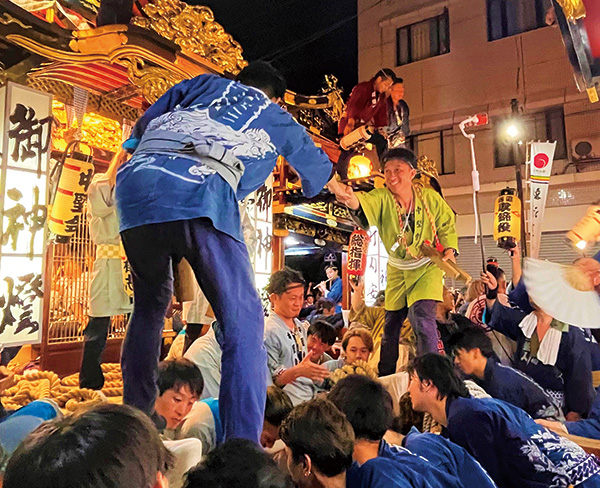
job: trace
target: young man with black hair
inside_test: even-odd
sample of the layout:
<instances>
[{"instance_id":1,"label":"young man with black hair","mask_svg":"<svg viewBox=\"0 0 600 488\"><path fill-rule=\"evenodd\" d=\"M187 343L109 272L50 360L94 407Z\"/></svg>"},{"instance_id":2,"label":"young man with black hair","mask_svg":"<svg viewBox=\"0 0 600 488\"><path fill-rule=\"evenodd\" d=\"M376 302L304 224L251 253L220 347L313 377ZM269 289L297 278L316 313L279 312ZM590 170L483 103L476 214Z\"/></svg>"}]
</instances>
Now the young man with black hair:
<instances>
[{"instance_id":1,"label":"young man with black hair","mask_svg":"<svg viewBox=\"0 0 600 488\"><path fill-rule=\"evenodd\" d=\"M442 250L442 260L455 260L458 244L454 213L438 192L432 189L413 186L413 180L417 173L417 157L411 150L397 147L386 152L382 159L382 171L385 177L386 187L373 190L367 193L355 193L351 187L332 181L327 185L339 201L351 209L362 227L376 226L389 257L385 305L386 315L379 367L379 374L383 376L395 373L399 352L398 347L402 325L408 315L417 339L417 354L438 351L438 333L436 321L436 302L442 301L444 272L422 254L422 246L428 241L434 246Z\"/></svg>"},{"instance_id":2,"label":"young man with black hair","mask_svg":"<svg viewBox=\"0 0 600 488\"><path fill-rule=\"evenodd\" d=\"M323 380L329 376L329 370L313 362L313 353L307 349L307 336L305 327L297 318L303 305L305 283L301 274L287 267L274 273L271 277L267 289L272 306L272 311L265 322L265 329L264 342L267 350L268 360L268 367L274 384L283 388L290 397L294 405L311 399L316 391L315 383L319 384Z\"/></svg>"},{"instance_id":3,"label":"young man with black hair","mask_svg":"<svg viewBox=\"0 0 600 488\"><path fill-rule=\"evenodd\" d=\"M26 438L14 453L9 461L3 482L3 488L167 488L168 482L165 475L173 461L172 456L163 444L156 429L147 416L131 407L111 404L102 404L80 414L70 415L58 420L45 423Z\"/></svg>"},{"instance_id":4,"label":"young man with black hair","mask_svg":"<svg viewBox=\"0 0 600 488\"><path fill-rule=\"evenodd\" d=\"M266 62L254 62L240 72L235 81L212 75L203 75L178 83L152 105L137 122L130 138L122 146L134 156L119 169L116 190L122 240L132 269L134 285L134 308L123 347L122 364L124 383L124 401L150 414L156 397L156 372L164 317L172 297L172 265L185 258L192 267L201 289L210 303L223 332L222 379L220 387L221 413L226 438L241 437L258 442L263 415L266 379L263 373L267 358L263 343L264 315L261 302L254 285L254 275L241 229L238 202L262 186L282 154L300 175L305 196L312 197L320 192L331 174L332 164L324 152L316 147L303 127L276 103L285 94L286 84L281 74Z\"/></svg>"},{"instance_id":5,"label":"young man with black hair","mask_svg":"<svg viewBox=\"0 0 600 488\"><path fill-rule=\"evenodd\" d=\"M202 443L202 451L203 455L210 452L223 442L224 438L223 426L220 420L219 399L215 398L209 398L196 403L186 417L176 435L176 439L187 439L192 438L199 439ZM272 385L267 388L265 412L260 438L260 444L266 448L271 448L279 437L279 427L282 421L293 408L292 402L286 393L278 387Z\"/></svg>"},{"instance_id":6,"label":"young man with black hair","mask_svg":"<svg viewBox=\"0 0 600 488\"><path fill-rule=\"evenodd\" d=\"M352 465L352 456L354 445L354 434L350 424L343 414L329 400L315 399L295 407L283 423L280 430L281 439L285 442L288 468L296 485L300 488L346 488L346 470Z\"/></svg>"},{"instance_id":7,"label":"young man with black hair","mask_svg":"<svg viewBox=\"0 0 600 488\"><path fill-rule=\"evenodd\" d=\"M187 488L293 488L293 483L287 474L281 471L269 455L252 443L244 439L233 439L226 442L212 451L208 455L199 466L188 473Z\"/></svg>"},{"instance_id":8,"label":"young man with black hair","mask_svg":"<svg viewBox=\"0 0 600 488\"><path fill-rule=\"evenodd\" d=\"M522 410L503 401L491 398L481 399L471 398L462 380L456 375L452 362L447 357L429 353L416 358L409 370L410 377L409 390L414 410L431 414L435 421L444 426L450 440L463 447L480 462L500 488L524 487L529 488L566 487L570 485L585 487L600 486L600 465L595 457L587 455L580 447L540 426Z\"/></svg>"},{"instance_id":9,"label":"young man with black hair","mask_svg":"<svg viewBox=\"0 0 600 488\"><path fill-rule=\"evenodd\" d=\"M158 395L154 406L156 413L166 419L166 430L175 431L181 424L201 395L204 385L203 377L198 367L188 359L178 358L159 363L158 370Z\"/></svg>"},{"instance_id":10,"label":"young man with black hair","mask_svg":"<svg viewBox=\"0 0 600 488\"><path fill-rule=\"evenodd\" d=\"M369 81L363 82L356 85L351 92L347 102L345 112L339 122L339 134L346 135L362 125L370 123L377 128L387 126L387 95L389 90L393 83L397 81L397 77L393 70L388 68L383 68L376 73Z\"/></svg>"},{"instance_id":11,"label":"young man with black hair","mask_svg":"<svg viewBox=\"0 0 600 488\"><path fill-rule=\"evenodd\" d=\"M400 446L391 446L382 438L391 427L393 420L393 410L391 397L381 384L365 376L359 375L350 375L338 382L328 395L328 399L340 409L352 426L355 436L355 444L353 454L354 463L347 473L348 487L366 488L380 486L400 487L411 486L420 486L446 488L463 486L455 475L447 472L442 472L425 459Z\"/></svg>"},{"instance_id":12,"label":"young man with black hair","mask_svg":"<svg viewBox=\"0 0 600 488\"><path fill-rule=\"evenodd\" d=\"M450 441L442 435L438 435L428 431L420 432L423 427L424 413L413 410L409 392L407 392L400 398L400 416L395 418L392 427L386 434L384 439L393 444L399 444L416 454L425 458L443 472L448 472L460 479L464 487L491 488L496 488L496 484L479 463L462 447Z\"/></svg>"},{"instance_id":13,"label":"young man with black hair","mask_svg":"<svg viewBox=\"0 0 600 488\"><path fill-rule=\"evenodd\" d=\"M505 401L522 409L535 419L542 418L560 420L564 418L560 409L550 395L545 392L543 388L527 375L517 370L499 363L493 349L491 340L482 329L471 327L451 336L449 340L449 345L453 354L455 363L465 375L474 381L493 397Z\"/></svg>"},{"instance_id":14,"label":"young man with black hair","mask_svg":"<svg viewBox=\"0 0 600 488\"><path fill-rule=\"evenodd\" d=\"M328 354L337 339L337 333L335 329L330 323L325 320L317 319L309 327L307 331L307 350L312 353L311 355L312 361L318 364L323 364L328 361L332 360L331 356Z\"/></svg>"}]
</instances>

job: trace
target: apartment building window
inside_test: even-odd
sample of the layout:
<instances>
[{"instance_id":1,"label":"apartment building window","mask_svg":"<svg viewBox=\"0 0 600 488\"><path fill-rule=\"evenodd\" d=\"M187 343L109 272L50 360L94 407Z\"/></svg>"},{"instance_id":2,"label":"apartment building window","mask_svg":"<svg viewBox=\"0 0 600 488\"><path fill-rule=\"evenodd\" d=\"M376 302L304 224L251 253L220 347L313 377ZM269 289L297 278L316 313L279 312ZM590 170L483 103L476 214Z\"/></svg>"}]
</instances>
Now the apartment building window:
<instances>
[{"instance_id":1,"label":"apartment building window","mask_svg":"<svg viewBox=\"0 0 600 488\"><path fill-rule=\"evenodd\" d=\"M545 26L545 17L546 11L551 5L550 0L487 0L488 34L488 40L493 41L518 34Z\"/></svg>"},{"instance_id":2,"label":"apartment building window","mask_svg":"<svg viewBox=\"0 0 600 488\"><path fill-rule=\"evenodd\" d=\"M454 138L452 128L438 131L419 134L412 136L408 138L409 147L416 153L418 157L425 156L434 161L435 161L439 175L448 174L453 174L455 171L454 148Z\"/></svg>"},{"instance_id":3,"label":"apartment building window","mask_svg":"<svg viewBox=\"0 0 600 488\"><path fill-rule=\"evenodd\" d=\"M526 142L533 141L556 141L557 143L554 157L555 160L567 159L567 154L564 117L564 112L562 107L550 108L538 113L518 117L521 123L523 147ZM498 118L493 120L494 136L494 153L495 167L505 167L515 165L515 159L514 142L511 141L506 134L506 129L507 123L506 118ZM519 156L523 162L524 149Z\"/></svg>"},{"instance_id":4,"label":"apartment building window","mask_svg":"<svg viewBox=\"0 0 600 488\"><path fill-rule=\"evenodd\" d=\"M449 27L448 18L448 11L446 8L441 15L399 28L396 30L397 56L397 66L403 65L447 53L450 51Z\"/></svg>"}]
</instances>

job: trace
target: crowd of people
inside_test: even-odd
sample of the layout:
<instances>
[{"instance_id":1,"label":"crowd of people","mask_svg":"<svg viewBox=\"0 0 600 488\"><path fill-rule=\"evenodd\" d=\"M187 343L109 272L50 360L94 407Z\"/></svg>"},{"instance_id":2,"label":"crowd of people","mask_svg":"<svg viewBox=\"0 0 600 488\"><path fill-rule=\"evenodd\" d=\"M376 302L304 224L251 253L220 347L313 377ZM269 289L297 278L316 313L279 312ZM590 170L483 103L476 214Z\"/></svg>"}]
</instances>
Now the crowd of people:
<instances>
[{"instance_id":1,"label":"crowd of people","mask_svg":"<svg viewBox=\"0 0 600 488\"><path fill-rule=\"evenodd\" d=\"M115 163L109 176L97 184L102 206L116 195L112 232L101 245L117 246L116 219L118 215L122 240L132 269L134 301L122 358L125 405L104 404L65 417L48 402L35 402L15 412L5 413L0 429L5 488L118 488L213 487L242 488L335 488L600 487L600 461L566 436L572 434L600 439L600 399L594 391L592 370L600 369L600 348L593 331L557 320L530 300L518 249L513 250L511 277L491 258L484 273L461 294L443 287L443 269L421 253L421 246L433 244L441 262L454 261L459 251L454 214L437 190L412 184L417 174L416 155L404 147L390 147L380 155L386 187L358 194L332 177L332 164L288 113L276 105L286 88L283 78L266 63L250 64L235 81L207 75L179 83L145 112L124 147L134 154ZM310 198L326 187L349 208L360 227L376 226L390 258L386 291L373 306L365 302L363 280L353 280L348 319L341 309L343 287L337 266L326 267L327 281L317 287L323 296L316 302L301 273L286 267L273 273L266 289L271 306L266 318L255 287L236 202L258 188L271 171L280 153L300 174L305 194ZM403 83L386 68L353 92L340 131L345 135L362 123L395 124L408 134L408 106L402 102ZM190 333L159 363L162 322L172 299L172 267L185 257L215 315L190 320ZM110 317L128 307L103 307L98 302L86 340L86 357L81 379L94 388L102 387L102 373L98 369ZM600 262L584 257L572 266L591 291L600 292Z\"/></svg>"}]
</instances>

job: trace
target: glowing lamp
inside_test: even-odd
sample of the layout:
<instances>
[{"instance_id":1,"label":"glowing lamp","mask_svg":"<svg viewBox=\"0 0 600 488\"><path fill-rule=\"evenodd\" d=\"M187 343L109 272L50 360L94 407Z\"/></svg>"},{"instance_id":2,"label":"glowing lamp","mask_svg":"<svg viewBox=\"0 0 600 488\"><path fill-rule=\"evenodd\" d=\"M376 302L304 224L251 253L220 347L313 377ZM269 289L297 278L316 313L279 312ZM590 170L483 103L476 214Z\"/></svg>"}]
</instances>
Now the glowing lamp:
<instances>
[{"instance_id":1,"label":"glowing lamp","mask_svg":"<svg viewBox=\"0 0 600 488\"><path fill-rule=\"evenodd\" d=\"M588 242L594 242L600 239L600 206L593 206L588 208L586 215L567 233L567 237L578 249L583 250L587 247Z\"/></svg>"},{"instance_id":2,"label":"glowing lamp","mask_svg":"<svg viewBox=\"0 0 600 488\"><path fill-rule=\"evenodd\" d=\"M79 225L81 216L87 199L87 191L92 179L94 172L94 166L92 162L83 161L70 157L65 160L63 165L50 215L48 219L48 229L54 234L60 237L68 239L75 233Z\"/></svg>"},{"instance_id":3,"label":"glowing lamp","mask_svg":"<svg viewBox=\"0 0 600 488\"><path fill-rule=\"evenodd\" d=\"M521 236L521 202L516 194L516 190L510 188L506 188L501 191L495 203L493 235L499 247L505 249L511 249L515 247Z\"/></svg>"},{"instance_id":4,"label":"glowing lamp","mask_svg":"<svg viewBox=\"0 0 600 488\"><path fill-rule=\"evenodd\" d=\"M350 159L347 174L348 178L352 179L368 177L372 171L372 164L370 160L363 155L355 155Z\"/></svg>"},{"instance_id":5,"label":"glowing lamp","mask_svg":"<svg viewBox=\"0 0 600 488\"><path fill-rule=\"evenodd\" d=\"M518 138L519 133L519 129L516 124L509 124L506 129L506 132L508 136L514 139Z\"/></svg>"},{"instance_id":6,"label":"glowing lamp","mask_svg":"<svg viewBox=\"0 0 600 488\"><path fill-rule=\"evenodd\" d=\"M352 276L361 276L365 273L367 265L367 257L369 242L369 237L366 231L358 229L351 234L349 241L348 250L347 273Z\"/></svg>"}]
</instances>

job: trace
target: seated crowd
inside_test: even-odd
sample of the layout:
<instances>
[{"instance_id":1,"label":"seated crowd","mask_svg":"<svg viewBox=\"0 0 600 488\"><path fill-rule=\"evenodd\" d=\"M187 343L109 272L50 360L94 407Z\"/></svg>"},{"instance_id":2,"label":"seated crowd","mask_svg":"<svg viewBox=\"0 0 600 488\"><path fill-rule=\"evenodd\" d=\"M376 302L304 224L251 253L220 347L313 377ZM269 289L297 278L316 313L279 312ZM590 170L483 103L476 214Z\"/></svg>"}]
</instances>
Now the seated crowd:
<instances>
[{"instance_id":1,"label":"seated crowd","mask_svg":"<svg viewBox=\"0 0 600 488\"><path fill-rule=\"evenodd\" d=\"M395 375L378 378L376 369L385 315L382 305L366 306L363 283L353 283L350 319L340 322L336 317L337 300L307 300L307 286L301 274L287 267L273 274L267 288L272 309L265 321L264 344L268 355L264 373L268 382L260 447L244 439L224 440L218 396L221 373L222 336L217 322L208 325L206 333L184 348L182 355L159 364L155 416L164 419L165 429L131 407L105 404L64 417L56 410L36 416L36 402L0 420L0 447L5 461L4 488L28 487L161 488L168 487L353 488L414 487L425 488L600 487L600 461L568 438L569 434L600 440L600 396L595 396L592 375L600 349L591 332L560 322L529 302L516 255L511 284L496 263L491 262L480 279L470 285L464 304L449 290L438 307L440 354L429 353L415 357L415 342L409 323L401 335L399 348L403 349ZM587 260L576 263L598 288L600 284L600 262ZM2 428L20 417L38 418L34 422L12 430L12 444Z\"/></svg>"}]
</instances>

